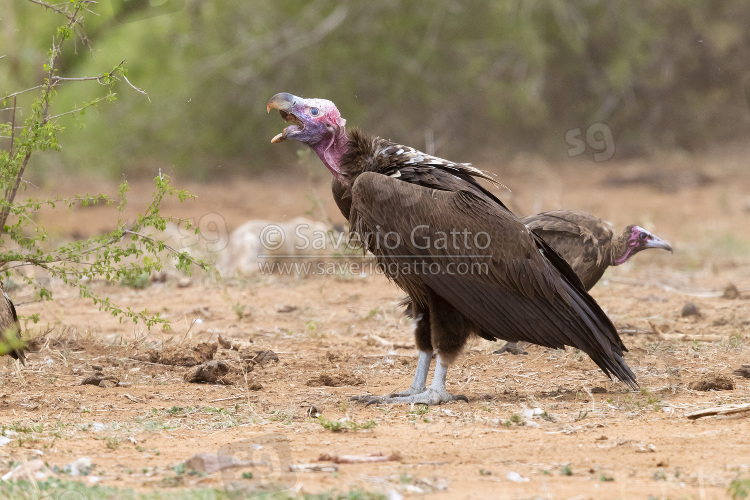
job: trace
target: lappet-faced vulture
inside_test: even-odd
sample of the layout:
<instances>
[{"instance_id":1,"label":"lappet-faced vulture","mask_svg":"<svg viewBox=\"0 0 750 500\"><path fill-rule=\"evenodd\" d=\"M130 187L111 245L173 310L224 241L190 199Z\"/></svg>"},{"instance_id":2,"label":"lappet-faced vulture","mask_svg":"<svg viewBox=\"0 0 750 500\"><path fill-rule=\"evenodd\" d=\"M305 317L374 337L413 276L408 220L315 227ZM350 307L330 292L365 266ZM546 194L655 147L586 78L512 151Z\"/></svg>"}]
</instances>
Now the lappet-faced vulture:
<instances>
[{"instance_id":1,"label":"lappet-faced vulture","mask_svg":"<svg viewBox=\"0 0 750 500\"><path fill-rule=\"evenodd\" d=\"M626 349L611 321L585 289L569 265L492 194L478 183L477 179L493 180L485 173L469 164L447 161L352 128L347 134L344 120L333 103L323 99L305 99L281 92L270 99L266 110L277 109L285 121L292 123L271 141L297 140L309 145L333 175L333 190L336 203L349 221L351 229L376 258L384 273L409 295L414 304L416 345L420 352L415 378L408 390L382 397L364 396L359 400L369 403L414 403L437 404L467 397L450 395L445 386L447 372L472 333L489 340L526 341L553 348L575 347L588 354L604 373L636 388L635 376L622 357ZM430 387L425 385L433 353L437 353L436 369Z\"/></svg>"}]
</instances>

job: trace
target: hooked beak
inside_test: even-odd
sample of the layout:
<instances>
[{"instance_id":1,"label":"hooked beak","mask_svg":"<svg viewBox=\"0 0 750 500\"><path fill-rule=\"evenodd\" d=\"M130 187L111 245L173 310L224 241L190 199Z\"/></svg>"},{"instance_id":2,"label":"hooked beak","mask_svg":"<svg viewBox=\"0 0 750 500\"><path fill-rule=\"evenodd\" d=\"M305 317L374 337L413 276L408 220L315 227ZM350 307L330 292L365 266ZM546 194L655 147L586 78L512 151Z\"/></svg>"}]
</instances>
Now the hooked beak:
<instances>
[{"instance_id":1,"label":"hooked beak","mask_svg":"<svg viewBox=\"0 0 750 500\"><path fill-rule=\"evenodd\" d=\"M672 246L667 242L653 235L653 238L648 241L645 248L657 248L666 250L673 254Z\"/></svg>"},{"instance_id":2,"label":"hooked beak","mask_svg":"<svg viewBox=\"0 0 750 500\"><path fill-rule=\"evenodd\" d=\"M271 98L267 105L267 112L269 112L273 109L277 109L284 120L292 123L297 126L297 130L304 128L303 122L293 114L295 104L301 99L289 93L278 93ZM272 138L271 143L278 143L286 140L287 131L292 127L288 127Z\"/></svg>"}]
</instances>

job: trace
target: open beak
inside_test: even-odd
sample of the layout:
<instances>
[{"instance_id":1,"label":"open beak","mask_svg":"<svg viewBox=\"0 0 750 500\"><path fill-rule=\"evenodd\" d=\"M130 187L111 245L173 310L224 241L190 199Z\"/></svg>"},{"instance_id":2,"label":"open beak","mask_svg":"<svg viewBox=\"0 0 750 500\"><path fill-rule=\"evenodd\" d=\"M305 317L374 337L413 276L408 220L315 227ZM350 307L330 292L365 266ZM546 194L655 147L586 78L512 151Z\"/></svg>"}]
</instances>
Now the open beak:
<instances>
[{"instance_id":1,"label":"open beak","mask_svg":"<svg viewBox=\"0 0 750 500\"><path fill-rule=\"evenodd\" d=\"M277 109L284 120L293 124L292 126L286 128L280 133L273 137L271 143L278 143L286 140L288 131L294 127L294 130L300 130L304 128L303 122L294 115L294 106L302 99L288 93L278 93L271 98L267 105L267 113L273 109Z\"/></svg>"},{"instance_id":2,"label":"open beak","mask_svg":"<svg viewBox=\"0 0 750 500\"><path fill-rule=\"evenodd\" d=\"M667 242L653 235L652 239L648 240L647 245L646 243L646 248L657 248L666 250L673 254L672 246Z\"/></svg>"}]
</instances>

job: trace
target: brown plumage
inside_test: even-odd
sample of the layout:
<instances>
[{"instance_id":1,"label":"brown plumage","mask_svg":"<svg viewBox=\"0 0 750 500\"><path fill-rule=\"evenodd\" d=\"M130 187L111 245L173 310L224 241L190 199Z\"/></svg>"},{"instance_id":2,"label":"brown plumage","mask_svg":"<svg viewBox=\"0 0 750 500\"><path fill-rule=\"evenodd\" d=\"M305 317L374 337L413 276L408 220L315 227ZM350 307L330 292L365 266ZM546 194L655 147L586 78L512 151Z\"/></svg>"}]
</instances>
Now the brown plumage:
<instances>
[{"instance_id":1,"label":"brown plumage","mask_svg":"<svg viewBox=\"0 0 750 500\"><path fill-rule=\"evenodd\" d=\"M588 290L596 284L609 266L620 265L640 251L650 248L660 248L672 252L672 246L636 224L628 226L620 233L616 235L612 225L598 217L584 212L569 210L554 210L524 217L523 222L550 245L558 254L568 262Z\"/></svg>"},{"instance_id":2,"label":"brown plumage","mask_svg":"<svg viewBox=\"0 0 750 500\"><path fill-rule=\"evenodd\" d=\"M0 333L3 345L10 347L8 351L1 354L7 354L25 364L25 356L21 346L20 331L20 324L18 320L14 304L5 292L1 282L0 285L0 292L3 292L0 296Z\"/></svg>"},{"instance_id":3,"label":"brown plumage","mask_svg":"<svg viewBox=\"0 0 750 500\"><path fill-rule=\"evenodd\" d=\"M638 225L629 225L620 233L616 235L612 225L600 218L584 212L571 210L554 210L523 217L522 221L538 235L542 237L572 268L588 292L600 280L607 267L621 264L640 251L651 248L660 248L672 252L672 246ZM510 352L516 354L524 352L517 345L510 343L495 353ZM400 303L406 306L405 314L412 316L410 299L408 297Z\"/></svg>"},{"instance_id":4,"label":"brown plumage","mask_svg":"<svg viewBox=\"0 0 750 500\"><path fill-rule=\"evenodd\" d=\"M273 139L275 143L292 138L307 143L335 176L333 192L337 204L366 248L374 254L384 273L409 295L414 303L416 344L421 353L414 382L408 391L386 397L364 397L367 402L402 402L436 404L466 397L449 395L444 387L447 370L472 333L491 340L526 341L554 348L574 346L587 353L604 372L636 388L635 377L623 359L624 346L610 320L590 296L568 264L475 179L490 177L471 165L450 162L354 129L346 134L343 120L331 101L298 98L289 94L278 94L269 101L268 109L276 108L291 125ZM433 351L438 357L432 385L426 389L425 381Z\"/></svg>"}]
</instances>

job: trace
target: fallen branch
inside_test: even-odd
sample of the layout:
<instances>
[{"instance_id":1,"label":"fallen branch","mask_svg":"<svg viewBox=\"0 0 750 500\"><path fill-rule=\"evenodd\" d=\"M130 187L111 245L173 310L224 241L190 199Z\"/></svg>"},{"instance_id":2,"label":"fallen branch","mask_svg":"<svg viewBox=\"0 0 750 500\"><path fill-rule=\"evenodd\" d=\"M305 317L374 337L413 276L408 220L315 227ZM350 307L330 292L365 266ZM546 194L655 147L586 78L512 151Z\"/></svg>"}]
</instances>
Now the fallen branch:
<instances>
[{"instance_id":1,"label":"fallen branch","mask_svg":"<svg viewBox=\"0 0 750 500\"><path fill-rule=\"evenodd\" d=\"M328 465L316 464L293 464L289 466L289 472L334 472L338 471L338 467L335 465Z\"/></svg>"},{"instance_id":2,"label":"fallen branch","mask_svg":"<svg viewBox=\"0 0 750 500\"><path fill-rule=\"evenodd\" d=\"M694 420L703 417L717 415L726 415L745 412L750 412L750 403L745 404L730 406L714 407L692 412L685 415L688 419Z\"/></svg>"},{"instance_id":3,"label":"fallen branch","mask_svg":"<svg viewBox=\"0 0 750 500\"><path fill-rule=\"evenodd\" d=\"M728 340L728 336L712 334L696 334L674 333L659 333L659 339L667 341L678 340L683 341L714 342L722 342Z\"/></svg>"},{"instance_id":4,"label":"fallen branch","mask_svg":"<svg viewBox=\"0 0 750 500\"><path fill-rule=\"evenodd\" d=\"M332 462L338 464L371 463L376 462L397 461L401 458L399 454L395 453L390 455L384 455L381 453L372 453L374 454L362 455L346 455L324 454L319 457L317 461Z\"/></svg>"}]
</instances>

